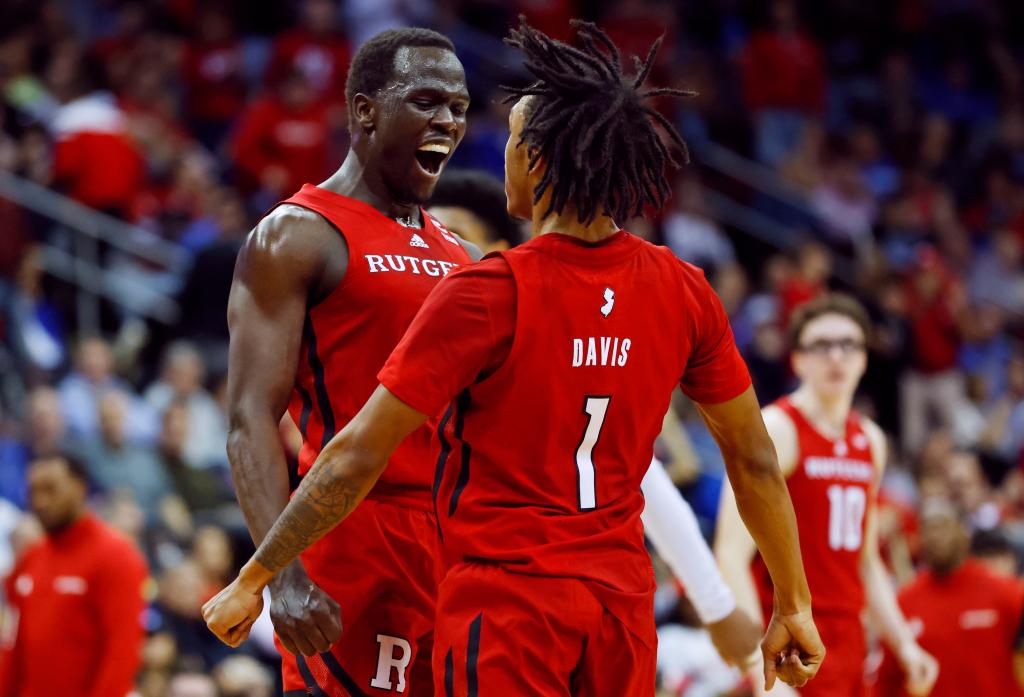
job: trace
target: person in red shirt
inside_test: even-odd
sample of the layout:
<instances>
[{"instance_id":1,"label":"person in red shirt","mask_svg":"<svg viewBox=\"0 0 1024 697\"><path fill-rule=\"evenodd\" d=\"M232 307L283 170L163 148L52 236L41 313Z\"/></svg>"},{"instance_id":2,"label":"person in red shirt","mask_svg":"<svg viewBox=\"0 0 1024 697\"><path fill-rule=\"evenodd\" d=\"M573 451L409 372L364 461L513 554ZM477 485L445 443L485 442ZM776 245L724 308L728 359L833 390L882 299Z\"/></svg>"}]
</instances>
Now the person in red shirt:
<instances>
[{"instance_id":1,"label":"person in red shirt","mask_svg":"<svg viewBox=\"0 0 1024 697\"><path fill-rule=\"evenodd\" d=\"M1017 631L1021 621L1024 587L1018 579L1001 576L986 568L983 562L968 556L969 538L962 513L955 505L945 499L929 499L921 507L921 543L926 569L899 593L899 603L922 647L936 656L942 668L929 697L1016 697L1024 693L1014 674L1014 656ZM888 650L879 671L875 697L904 697L908 694L898 660Z\"/></svg>"},{"instance_id":2,"label":"person in red shirt","mask_svg":"<svg viewBox=\"0 0 1024 697\"><path fill-rule=\"evenodd\" d=\"M317 185L308 183L266 215L243 244L235 268L228 309L230 336L228 386L230 432L228 452L238 496L254 540L259 544L288 502L290 492L304 479L321 449L352 419L377 385L376 375L432 289L447 273L478 255L422 210L447 162L464 135L469 98L463 69L448 38L426 29L387 30L368 41L355 56L347 88L352 149L338 170ZM271 615L282 655L284 691L315 694L358 693L368 687L406 693L431 685L430 658L439 553L431 497L432 430L427 425L415 432L393 453L389 468L356 514L281 572L271 587ZM303 437L296 469L289 468L277 428L286 409Z\"/></svg>"},{"instance_id":3,"label":"person in red shirt","mask_svg":"<svg viewBox=\"0 0 1024 697\"><path fill-rule=\"evenodd\" d=\"M743 507L776 581L778 607L765 639L766 683L781 678L798 686L813 676L824 655L810 612L791 505L724 311L700 271L623 230L615 224L650 204L660 208L669 192L664 165L678 162L656 131L657 113L645 108L641 87L656 54L657 43L636 75L622 76L618 55L607 36L590 23L574 22L585 48L578 50L552 40L523 23L508 41L523 50L537 82L516 94L506 154L506 189L510 214L533 220L533 241L452 274L435 289L378 376L381 384L355 418L327 444L272 529L236 580L203 608L212 632L232 646L244 639L262 607L261 590L285 564L351 513L384 470L392 452L404 438L449 403L439 426L433 499L448 569L439 589L433 660L435 694L526 694L653 695L656 671L652 568L643 543L641 487L671 394L677 384L696 399L722 447ZM605 178L587 177L591 165L602 169ZM675 146L683 144L670 125L666 126ZM377 675L390 681L391 665Z\"/></svg>"},{"instance_id":4,"label":"person in red shirt","mask_svg":"<svg viewBox=\"0 0 1024 697\"><path fill-rule=\"evenodd\" d=\"M261 189L277 197L299 189L304 183L322 181L331 174L332 164L336 159L331 147L332 123L331 113L326 103L318 98L303 72L293 71L283 79L271 94L252 103L241 116L232 146L239 182L247 190Z\"/></svg>"},{"instance_id":5,"label":"person in red shirt","mask_svg":"<svg viewBox=\"0 0 1024 697\"><path fill-rule=\"evenodd\" d=\"M131 692L140 663L143 640L142 614L146 604L144 591L149 572L144 559L132 543L86 510L87 474L83 464L69 457L50 457L32 462L28 478L31 509L45 530L46 538L24 554L6 581L6 594L9 602L6 641L0 653L0 693L8 697L125 697Z\"/></svg>"},{"instance_id":6,"label":"person in red shirt","mask_svg":"<svg viewBox=\"0 0 1024 697\"><path fill-rule=\"evenodd\" d=\"M855 391L866 368L866 343L871 323L864 308L849 296L829 293L798 308L791 322L792 367L801 384L795 392L766 407L763 414L796 508L800 542L817 619L829 656L817 679L799 691L801 695L828 697L855 697L863 694L866 647L860 615L866 606L884 638L897 651L914 694L926 694L936 675L936 661L919 646L896 603L895 593L879 553L876 507L879 483L885 466L885 435L875 423L851 409ZM724 487L714 546L725 578L736 594L738 603L755 616L762 611L750 566L757 550L741 519L730 487Z\"/></svg>"},{"instance_id":7,"label":"person in red shirt","mask_svg":"<svg viewBox=\"0 0 1024 697\"><path fill-rule=\"evenodd\" d=\"M187 116L198 139L211 151L215 151L235 118L244 106L246 98L246 86L243 73L244 65L243 46L235 35L232 19L227 8L217 3L201 3L196 21L196 36L186 44L182 62L183 77L186 85L185 103Z\"/></svg>"},{"instance_id":8,"label":"person in red shirt","mask_svg":"<svg viewBox=\"0 0 1024 697\"><path fill-rule=\"evenodd\" d=\"M266 75L266 84L273 89L293 71L301 72L318 100L341 100L345 92L345 83L350 61L350 47L348 41L337 29L336 4L331 0L306 0L303 4L301 25L278 36L275 40Z\"/></svg>"}]
</instances>

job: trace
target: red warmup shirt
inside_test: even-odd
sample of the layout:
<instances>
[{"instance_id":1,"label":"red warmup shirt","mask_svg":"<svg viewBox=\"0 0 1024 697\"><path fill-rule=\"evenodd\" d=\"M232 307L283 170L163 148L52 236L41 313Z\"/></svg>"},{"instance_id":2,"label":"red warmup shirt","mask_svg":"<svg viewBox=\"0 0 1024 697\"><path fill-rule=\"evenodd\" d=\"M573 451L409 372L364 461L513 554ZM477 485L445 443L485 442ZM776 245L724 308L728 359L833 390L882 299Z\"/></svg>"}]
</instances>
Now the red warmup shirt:
<instances>
[{"instance_id":1,"label":"red warmup shirt","mask_svg":"<svg viewBox=\"0 0 1024 697\"><path fill-rule=\"evenodd\" d=\"M279 36L275 41L266 79L267 85L275 86L293 70L297 70L303 75L320 97L340 102L344 100L345 87L350 59L350 47L346 39L338 34L320 36L303 29L297 29Z\"/></svg>"},{"instance_id":2,"label":"red warmup shirt","mask_svg":"<svg viewBox=\"0 0 1024 697\"><path fill-rule=\"evenodd\" d=\"M329 295L308 309L289 412L303 435L297 474L305 475L323 446L355 416L379 384L375 377L434 286L453 268L472 261L456 237L424 212L424 228L407 228L363 202L308 184L285 202L318 212L343 235L350 260L343 280ZM424 426L405 439L392 456L388 466L369 496L429 511L432 475L427 464L433 455L431 425ZM443 403L433 415L441 414Z\"/></svg>"},{"instance_id":3,"label":"red warmup shirt","mask_svg":"<svg viewBox=\"0 0 1024 697\"><path fill-rule=\"evenodd\" d=\"M650 634L650 616L637 601L653 591L653 575L640 520L644 500L640 490L673 388L679 385L697 402L720 403L740 395L751 383L723 309L701 272L673 257L671 252L622 231L594 246L555 232L451 274L431 295L378 377L383 385L404 402L423 413L433 415L454 399L442 420L434 492L447 562L481 559L501 564L509 572L578 578L586 582L603 604L641 637Z\"/></svg>"},{"instance_id":4,"label":"red warmup shirt","mask_svg":"<svg viewBox=\"0 0 1024 697\"><path fill-rule=\"evenodd\" d=\"M234 156L238 168L252 186L258 186L266 170L273 166L283 168L289 175L285 191L298 190L305 182L321 182L331 174L333 158L330 148L330 133L327 108L324 103L314 103L300 109L290 109L277 98L267 98L255 102L242 116L233 145Z\"/></svg>"},{"instance_id":5,"label":"red warmup shirt","mask_svg":"<svg viewBox=\"0 0 1024 697\"><path fill-rule=\"evenodd\" d=\"M130 541L93 516L88 514L65 531L48 537L40 544L28 550L6 581L6 592L14 618L14 632L0 656L0 694L9 697L122 697L131 691L140 662L143 639L142 614L145 608L144 589L148 574L146 562Z\"/></svg>"},{"instance_id":6,"label":"red warmup shirt","mask_svg":"<svg viewBox=\"0 0 1024 697\"><path fill-rule=\"evenodd\" d=\"M816 613L858 616L865 604L865 593L860 571L862 548L867 519L877 502L878 472L873 460L870 442L859 415L851 410L844 437L834 441L821 434L788 398L784 397L775 403L791 419L797 434L799 463L787 479L787 485L795 510L799 533L801 551ZM758 560L754 567L766 618L771 617L772 605L771 580L762 561Z\"/></svg>"},{"instance_id":7,"label":"red warmup shirt","mask_svg":"<svg viewBox=\"0 0 1024 697\"><path fill-rule=\"evenodd\" d=\"M821 50L811 38L801 32L788 35L767 31L754 34L740 57L741 79L748 106L755 110L766 108L790 109L806 113L820 113L824 109L826 86L825 65Z\"/></svg>"},{"instance_id":8,"label":"red warmup shirt","mask_svg":"<svg viewBox=\"0 0 1024 697\"><path fill-rule=\"evenodd\" d=\"M899 593L899 603L922 648L934 656L940 665L938 679L929 697L1018 697L1024 693L1016 684L1013 671L1014 640L1020 622L1024 587L1018 580L998 576L975 560L969 560L947 577L940 577L931 572L922 573ZM876 697L906 697L903 685L905 679L894 656L888 650L880 670Z\"/></svg>"},{"instance_id":9,"label":"red warmup shirt","mask_svg":"<svg viewBox=\"0 0 1024 697\"><path fill-rule=\"evenodd\" d=\"M183 75L187 85L187 111L192 117L212 122L227 122L234 118L245 104L246 88L243 73L244 60L241 42L233 40L212 44L197 42L187 45L182 63Z\"/></svg>"}]
</instances>

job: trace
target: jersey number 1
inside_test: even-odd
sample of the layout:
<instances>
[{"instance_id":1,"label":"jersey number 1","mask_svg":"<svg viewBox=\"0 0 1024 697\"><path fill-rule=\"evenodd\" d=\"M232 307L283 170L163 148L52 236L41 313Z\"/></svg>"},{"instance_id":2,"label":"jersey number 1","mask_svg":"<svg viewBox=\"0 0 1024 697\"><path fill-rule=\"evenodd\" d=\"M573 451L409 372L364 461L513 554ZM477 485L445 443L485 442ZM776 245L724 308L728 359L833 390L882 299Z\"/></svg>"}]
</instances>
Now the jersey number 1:
<instances>
[{"instance_id":1,"label":"jersey number 1","mask_svg":"<svg viewBox=\"0 0 1024 697\"><path fill-rule=\"evenodd\" d=\"M578 505L580 512L596 509L596 475L593 457L593 451L599 439L611 396L586 396L583 412L588 415L588 421L582 437L575 454L578 484Z\"/></svg>"},{"instance_id":2,"label":"jersey number 1","mask_svg":"<svg viewBox=\"0 0 1024 697\"><path fill-rule=\"evenodd\" d=\"M827 491L830 507L828 539L830 548L835 550L857 551L861 546L864 515L866 511L866 495L864 489L857 487L845 487L838 485L829 486Z\"/></svg>"}]
</instances>

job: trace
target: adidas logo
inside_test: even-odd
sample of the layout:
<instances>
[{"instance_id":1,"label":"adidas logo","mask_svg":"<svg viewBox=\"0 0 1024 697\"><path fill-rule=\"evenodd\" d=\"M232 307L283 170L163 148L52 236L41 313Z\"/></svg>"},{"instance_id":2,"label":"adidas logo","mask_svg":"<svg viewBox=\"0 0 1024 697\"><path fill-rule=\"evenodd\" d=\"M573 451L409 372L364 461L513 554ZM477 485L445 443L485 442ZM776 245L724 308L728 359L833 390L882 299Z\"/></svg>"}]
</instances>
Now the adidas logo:
<instances>
[{"instance_id":1,"label":"adidas logo","mask_svg":"<svg viewBox=\"0 0 1024 697\"><path fill-rule=\"evenodd\" d=\"M410 240L410 246L414 247L425 248L429 248L428 244L424 241L420 235L414 233Z\"/></svg>"}]
</instances>

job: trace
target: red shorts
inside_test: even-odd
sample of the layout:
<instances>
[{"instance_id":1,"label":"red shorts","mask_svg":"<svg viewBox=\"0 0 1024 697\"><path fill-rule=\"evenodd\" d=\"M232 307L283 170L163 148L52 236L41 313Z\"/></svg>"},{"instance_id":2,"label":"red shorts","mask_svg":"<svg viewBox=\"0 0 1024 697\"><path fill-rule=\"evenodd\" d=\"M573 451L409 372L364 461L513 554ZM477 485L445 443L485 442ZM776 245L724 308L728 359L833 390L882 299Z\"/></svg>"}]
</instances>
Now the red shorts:
<instances>
[{"instance_id":1,"label":"red shorts","mask_svg":"<svg viewBox=\"0 0 1024 697\"><path fill-rule=\"evenodd\" d=\"M865 664L867 650L863 627L859 615L850 613L833 613L821 612L813 616L826 650L826 658L815 678L798 691L802 697L862 697L865 693Z\"/></svg>"},{"instance_id":2,"label":"red shorts","mask_svg":"<svg viewBox=\"0 0 1024 697\"><path fill-rule=\"evenodd\" d=\"M366 499L345 520L301 556L309 576L340 605L344 634L329 652L311 657L293 656L278 643L283 665L283 686L286 694L349 697L392 694L415 697L433 695L430 665L440 549L435 518L431 512Z\"/></svg>"},{"instance_id":3,"label":"red shorts","mask_svg":"<svg viewBox=\"0 0 1024 697\"><path fill-rule=\"evenodd\" d=\"M465 563L454 567L440 584L433 664L435 695L443 697L649 697L654 694L656 675L656 636L649 596L645 601L651 614L650 635L645 643L599 603L584 582L575 579L516 574L491 564Z\"/></svg>"}]
</instances>

